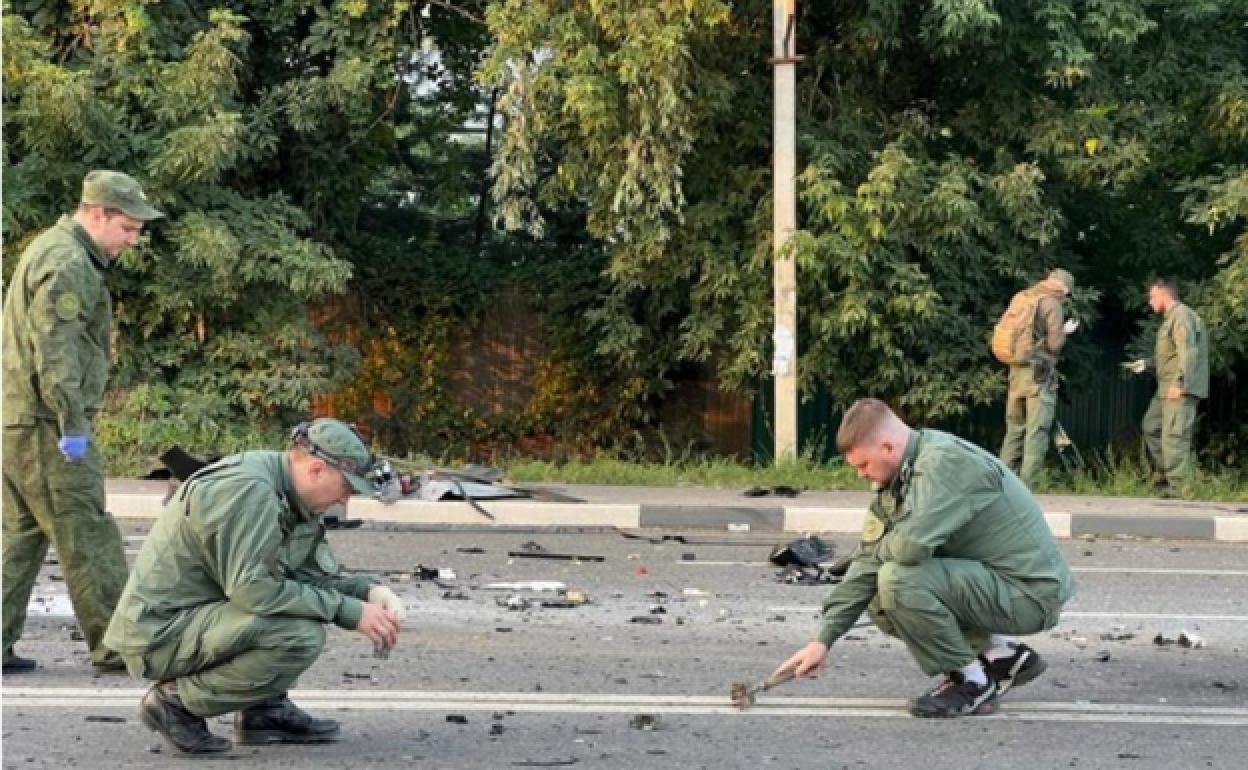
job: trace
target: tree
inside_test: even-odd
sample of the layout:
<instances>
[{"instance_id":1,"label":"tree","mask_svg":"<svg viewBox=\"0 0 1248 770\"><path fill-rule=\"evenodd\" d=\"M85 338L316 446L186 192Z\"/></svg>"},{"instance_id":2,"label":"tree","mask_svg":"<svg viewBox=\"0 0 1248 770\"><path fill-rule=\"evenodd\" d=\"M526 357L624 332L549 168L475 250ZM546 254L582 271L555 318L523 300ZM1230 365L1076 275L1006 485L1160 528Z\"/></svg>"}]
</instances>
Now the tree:
<instances>
[{"instance_id":1,"label":"tree","mask_svg":"<svg viewBox=\"0 0 1248 770\"><path fill-rule=\"evenodd\" d=\"M353 266L337 252L356 226L366 189L394 141L389 119L404 91L395 73L401 47L396 31L405 9L358 2L231 3L228 11L209 3L53 2L26 0L5 14L5 255L11 258L41 229L74 205L83 173L97 167L121 168L137 177L169 217L111 270L120 345L114 383L129 400L117 410L179 421L191 435L209 445L251 427L271 429L308 410L310 397L351 378L356 354L346 345L330 346L307 312L347 289ZM116 440L167 441L168 430Z\"/></svg>"},{"instance_id":2,"label":"tree","mask_svg":"<svg viewBox=\"0 0 1248 770\"><path fill-rule=\"evenodd\" d=\"M797 36L809 57L800 68L801 228L795 243L800 289L800 370L805 391L826 387L841 404L866 393L888 397L914 419L931 420L995 400L1005 387L1001 370L988 356L987 332L1013 292L1060 264L1080 279L1075 303L1086 325L1107 311L1111 341L1133 333L1117 316L1139 310L1139 292L1150 275L1166 271L1194 284L1196 302L1215 330L1215 362L1223 373L1245 358L1243 235L1229 250L1217 228L1242 227L1245 105L1245 4L1201 0L1177 5L1137 0L992 2L988 0L844 0L802 4ZM497 42L481 74L506 95L499 105L509 122L496 165L495 189L507 227L537 229L544 206L582 199L591 211L589 231L609 248L611 289L592 317L601 335L600 351L643 373L657 390L686 362L715 359L727 386L748 387L765 375L770 318L768 206L770 2L662 4L620 1L585 4L496 0L487 16ZM1094 353L1086 336L1073 345L1074 370Z\"/></svg>"}]
</instances>

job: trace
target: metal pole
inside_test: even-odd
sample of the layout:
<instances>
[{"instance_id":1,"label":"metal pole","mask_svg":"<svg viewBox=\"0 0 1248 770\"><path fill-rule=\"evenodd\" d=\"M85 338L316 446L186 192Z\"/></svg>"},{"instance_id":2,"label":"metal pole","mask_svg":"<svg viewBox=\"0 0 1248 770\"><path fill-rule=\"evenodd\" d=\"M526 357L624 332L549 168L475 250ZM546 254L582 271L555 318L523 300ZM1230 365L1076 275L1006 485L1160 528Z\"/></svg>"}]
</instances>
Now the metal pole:
<instances>
[{"instance_id":1,"label":"metal pole","mask_svg":"<svg viewBox=\"0 0 1248 770\"><path fill-rule=\"evenodd\" d=\"M774 171L773 272L774 298L773 369L775 392L774 415L774 460L778 462L796 457L798 446L797 406L797 315L796 266L786 247L796 227L796 206L795 67L800 58L796 56L795 15L795 0L773 0L774 134Z\"/></svg>"}]
</instances>

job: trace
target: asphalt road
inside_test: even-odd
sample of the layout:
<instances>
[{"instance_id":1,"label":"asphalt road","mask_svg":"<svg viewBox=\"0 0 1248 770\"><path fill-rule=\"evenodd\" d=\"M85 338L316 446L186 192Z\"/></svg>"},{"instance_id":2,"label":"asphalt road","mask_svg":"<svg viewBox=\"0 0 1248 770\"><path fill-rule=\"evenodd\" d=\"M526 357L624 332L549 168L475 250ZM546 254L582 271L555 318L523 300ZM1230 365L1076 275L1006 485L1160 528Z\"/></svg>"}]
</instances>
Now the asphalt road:
<instances>
[{"instance_id":1,"label":"asphalt road","mask_svg":"<svg viewBox=\"0 0 1248 770\"><path fill-rule=\"evenodd\" d=\"M689 768L1241 768L1248 753L1248 673L1244 650L1248 621L1248 552L1243 545L1117 539L1063 544L1081 583L1058 628L1029 640L1051 663L1047 675L1005 697L998 715L937 722L909 718L903 704L930 685L900 644L864 624L832 649L831 669L817 680L794 683L761 697L756 708L740 714L727 704L731 682L760 678L811 636L824 587L781 584L765 561L771 543L751 534L732 544L655 543L602 533L365 530L330 533L342 563L381 573L409 605L409 622L393 655L380 661L360 636L331 628L326 650L292 696L307 709L342 721L344 741L326 746L239 747L224 760L233 767L504 768L512 767ZM117 675L92 675L54 563L40 577L21 651L43 664L34 674L4 677L2 751L4 768L141 768L184 764L134 717L145 683ZM591 603L580 607L510 610L497 603L516 594L536 601L554 594L486 589L492 581L557 581L589 595ZM601 562L508 558L530 540L552 551L605 557ZM1201 638L1203 648L1155 644L1154 636L1176 637L1181 630ZM455 571L441 586L413 575L415 565ZM146 524L128 526L130 548L137 548ZM214 731L229 736L230 718L209 720Z\"/></svg>"}]
</instances>

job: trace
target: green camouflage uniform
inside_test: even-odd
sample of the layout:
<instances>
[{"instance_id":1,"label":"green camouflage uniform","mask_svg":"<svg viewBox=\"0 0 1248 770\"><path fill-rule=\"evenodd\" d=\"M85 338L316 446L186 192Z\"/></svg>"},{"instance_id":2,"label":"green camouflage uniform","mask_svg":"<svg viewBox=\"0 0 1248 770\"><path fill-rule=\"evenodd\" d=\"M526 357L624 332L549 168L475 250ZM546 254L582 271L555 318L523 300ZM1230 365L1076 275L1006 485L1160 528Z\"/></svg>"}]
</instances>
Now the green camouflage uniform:
<instances>
[{"instance_id":1,"label":"green camouflage uniform","mask_svg":"<svg viewBox=\"0 0 1248 770\"><path fill-rule=\"evenodd\" d=\"M1031 484L1043 466L1051 441L1051 429L1055 416L1058 379L1056 371L1057 360L1066 338L1063 326L1062 292L1046 288L1043 281L1029 290L1041 294L1035 316L1032 336L1037 342L1032 363L1010 366L1006 410L1007 429L1000 454L1002 462L1017 473L1025 483Z\"/></svg>"},{"instance_id":2,"label":"green camouflage uniform","mask_svg":"<svg viewBox=\"0 0 1248 770\"><path fill-rule=\"evenodd\" d=\"M862 540L845 578L824 601L818 640L830 646L848 630L865 610L881 630L903 640L925 674L933 675L961 669L984 649L992 633L1032 634L1056 625L1061 608L1073 593L1073 577L1034 497L1016 476L988 453L940 430L912 432L897 479L879 493L866 518Z\"/></svg>"},{"instance_id":3,"label":"green camouflage uniform","mask_svg":"<svg viewBox=\"0 0 1248 770\"><path fill-rule=\"evenodd\" d=\"M1209 375L1209 350L1207 334L1202 320L1191 308L1177 301L1165 314L1156 338L1154 363L1158 387L1142 421L1142 429L1148 454L1155 471L1163 475L1171 485L1179 487L1188 476L1190 467L1190 449L1198 401L1208 397ZM1180 398L1173 400L1166 399L1167 390L1175 385L1181 393Z\"/></svg>"},{"instance_id":4,"label":"green camouflage uniform","mask_svg":"<svg viewBox=\"0 0 1248 770\"><path fill-rule=\"evenodd\" d=\"M190 478L161 513L139 554L105 640L121 653L132 675L163 681L176 679L179 697L192 713L205 717L231 712L286 692L319 655L325 640L324 622L352 630L358 625L373 578L343 575L326 540L320 517L305 509L295 493L286 452L256 451L227 457Z\"/></svg>"},{"instance_id":5,"label":"green camouflage uniform","mask_svg":"<svg viewBox=\"0 0 1248 770\"><path fill-rule=\"evenodd\" d=\"M9 284L4 305L3 356L4 423L3 428L3 642L6 657L22 633L31 591L51 541L56 551L79 624L95 664L114 665L117 658L100 643L126 578L126 563L116 521L106 511L101 460L93 442L82 462L68 463L58 448L59 438L68 435L90 436L92 417L100 407L108 375L111 304L103 275L110 260L80 225L67 215L24 250Z\"/></svg>"}]
</instances>

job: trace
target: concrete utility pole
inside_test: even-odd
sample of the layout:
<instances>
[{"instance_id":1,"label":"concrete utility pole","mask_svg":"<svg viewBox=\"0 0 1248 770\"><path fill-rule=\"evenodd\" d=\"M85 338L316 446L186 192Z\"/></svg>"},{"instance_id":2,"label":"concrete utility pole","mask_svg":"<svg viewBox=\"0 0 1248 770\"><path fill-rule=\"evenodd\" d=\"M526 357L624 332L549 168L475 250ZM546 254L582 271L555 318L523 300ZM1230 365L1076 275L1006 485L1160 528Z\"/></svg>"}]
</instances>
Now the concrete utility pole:
<instances>
[{"instance_id":1,"label":"concrete utility pole","mask_svg":"<svg viewBox=\"0 0 1248 770\"><path fill-rule=\"evenodd\" d=\"M796 207L795 68L802 57L795 55L796 0L773 0L774 134L774 212L773 231L774 265L774 297L773 368L775 398L774 405L774 460L778 462L796 457L798 446L797 403L797 300L796 267L792 256L786 253L786 247L796 228Z\"/></svg>"}]
</instances>

